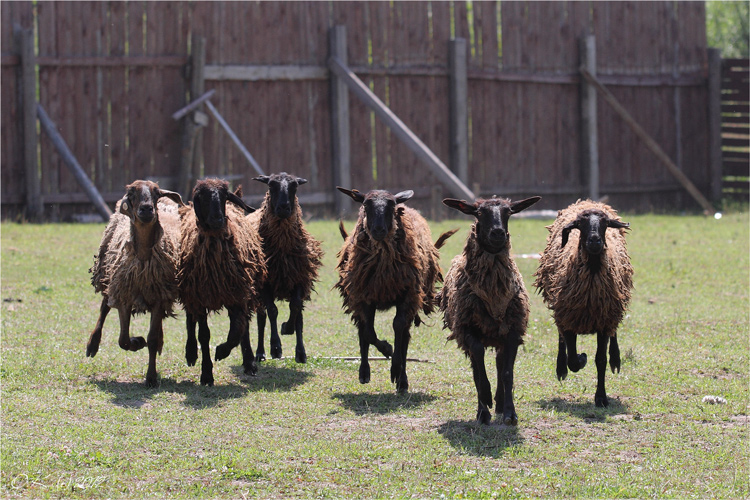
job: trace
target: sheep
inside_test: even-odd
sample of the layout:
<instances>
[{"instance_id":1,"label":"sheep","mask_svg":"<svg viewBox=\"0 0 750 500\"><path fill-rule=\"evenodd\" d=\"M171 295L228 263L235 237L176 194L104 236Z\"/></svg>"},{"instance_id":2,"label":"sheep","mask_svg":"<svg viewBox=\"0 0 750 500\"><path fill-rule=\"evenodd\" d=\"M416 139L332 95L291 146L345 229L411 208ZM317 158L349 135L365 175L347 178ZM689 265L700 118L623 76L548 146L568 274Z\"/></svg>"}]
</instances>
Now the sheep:
<instances>
[{"instance_id":1,"label":"sheep","mask_svg":"<svg viewBox=\"0 0 750 500\"><path fill-rule=\"evenodd\" d=\"M438 295L439 306L444 314L444 327L450 330L449 340L454 340L470 360L478 397L477 420L483 424L489 424L492 419L489 410L492 406L491 388L485 371L484 358L486 348L496 348L497 388L495 397L496 413L501 414L504 425L517 425L518 419L513 400L514 365L518 347L523 341L529 317L529 301L522 277L510 253L511 248L508 224L510 216L528 208L542 199L536 196L515 202L501 198L480 199L471 204L464 200L448 199L442 200L446 206L476 218L462 252L453 259L442 289Z\"/></svg>"},{"instance_id":2,"label":"sheep","mask_svg":"<svg viewBox=\"0 0 750 500\"><path fill-rule=\"evenodd\" d=\"M338 255L339 281L334 285L342 296L345 313L350 315L358 330L361 361L359 369L359 381L363 384L370 383L369 346L373 345L386 357L392 357L390 375L391 381L396 383L397 393L408 392L408 379L405 368L410 337L409 329L412 323L416 326L422 324L418 312L428 315L435 309L435 282L442 281L438 249L452 233L443 235L436 244L432 243L430 229L425 219L415 210L401 205L414 195L412 190L402 191L395 195L383 190L374 190L367 193L336 187L340 191L361 204L355 229L346 239ZM378 339L374 327L374 318L377 310L387 310L395 306L396 313L393 323L395 349L387 341Z\"/></svg>"},{"instance_id":3,"label":"sheep","mask_svg":"<svg viewBox=\"0 0 750 500\"><path fill-rule=\"evenodd\" d=\"M178 205L184 205L178 193L162 189L153 181L137 180L126 186L126 194L118 203L103 234L98 253L90 270L92 287L102 295L99 317L87 343L86 356L93 357L97 354L101 340L104 322L111 308L117 308L120 321L119 345L123 350L136 351L148 345L149 357L146 384L151 387L157 386L156 355L162 353L163 341L162 320L168 316L173 316L173 306L178 297L176 276L179 262L180 228ZM130 316L147 311L151 313L149 332L146 340L142 337L129 337Z\"/></svg>"},{"instance_id":4,"label":"sheep","mask_svg":"<svg viewBox=\"0 0 750 500\"><path fill-rule=\"evenodd\" d=\"M282 347L277 328L277 310L274 300L287 300L289 304L289 319L281 325L281 335L290 335L296 332L295 361L306 364L307 356L303 340L303 301L309 301L317 279L323 253L320 244L304 227L301 210L296 195L297 187L306 183L306 179L282 172L268 176L262 175L253 179L268 185L268 189L261 208L249 217L254 219L263 242L263 248L269 277L262 290L262 295L265 311L261 308L257 313L258 339L256 358L258 362L265 360L264 333L267 311L270 322L271 335L270 340L272 358L282 358Z\"/></svg>"},{"instance_id":5,"label":"sheep","mask_svg":"<svg viewBox=\"0 0 750 500\"><path fill-rule=\"evenodd\" d=\"M241 343L244 372L253 376L258 372L250 343L248 322L251 314L261 305L260 292L267 275L261 240L244 213L255 211L242 201L240 188L235 194L229 191L227 182L219 179L205 179L197 182L194 188L192 205L181 208L182 233L180 263L178 274L179 296L187 315L186 361L189 366L194 366L197 359L197 346L195 334L196 321L199 326L198 340L201 346L202 357L201 384L211 386L214 382L209 344L210 334L207 320L208 314L225 307L229 313L230 323L227 341L216 348L216 361L226 358L234 347Z\"/></svg>"},{"instance_id":6,"label":"sheep","mask_svg":"<svg viewBox=\"0 0 750 500\"><path fill-rule=\"evenodd\" d=\"M629 224L620 220L615 210L603 203L580 200L559 212L554 223L550 226L546 249L542 253L534 284L551 310L559 332L557 364L557 376L560 381L566 378L569 369L575 373L586 365L587 357L585 353L578 354L576 348L577 335L597 333L597 350L595 359L598 375L595 403L596 407L607 407L609 403L605 388L608 341L611 368L613 372L620 370L620 354L616 334L631 297L633 269L627 251L625 237Z\"/></svg>"}]
</instances>

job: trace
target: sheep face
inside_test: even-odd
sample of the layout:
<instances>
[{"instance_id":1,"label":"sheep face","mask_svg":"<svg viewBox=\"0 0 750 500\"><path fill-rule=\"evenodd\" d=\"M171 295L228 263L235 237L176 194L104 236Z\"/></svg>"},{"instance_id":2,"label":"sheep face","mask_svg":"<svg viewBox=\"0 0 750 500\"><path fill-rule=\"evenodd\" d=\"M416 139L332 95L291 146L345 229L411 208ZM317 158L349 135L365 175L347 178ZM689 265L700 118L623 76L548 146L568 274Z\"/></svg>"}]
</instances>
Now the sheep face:
<instances>
[{"instance_id":1,"label":"sheep face","mask_svg":"<svg viewBox=\"0 0 750 500\"><path fill-rule=\"evenodd\" d=\"M608 228L629 228L629 223L622 222L614 219L610 219L604 212L594 209L582 211L574 221L566 225L562 231L562 238L561 247L564 247L567 243L570 231L577 228L580 232L580 241L579 245L588 253L592 255L599 255L606 246L606 242L605 233Z\"/></svg>"},{"instance_id":2,"label":"sheep face","mask_svg":"<svg viewBox=\"0 0 750 500\"><path fill-rule=\"evenodd\" d=\"M144 225L149 225L158 221L158 213L156 209L156 205L159 198L163 196L170 198L179 205L184 205L180 195L175 192L160 189L157 183L150 181L142 180L138 180L126 186L126 193L120 204L120 212L130 218L133 223Z\"/></svg>"},{"instance_id":3,"label":"sheep face","mask_svg":"<svg viewBox=\"0 0 750 500\"><path fill-rule=\"evenodd\" d=\"M362 204L365 213L366 221L366 230L369 236L374 240L379 242L384 240L388 234L392 232L396 207L398 204L403 203L412 197L414 193L410 190L400 192L395 195L383 190L374 190L367 193L363 194L356 190L348 190L337 186L338 190L350 197L355 201Z\"/></svg>"},{"instance_id":4,"label":"sheep face","mask_svg":"<svg viewBox=\"0 0 750 500\"><path fill-rule=\"evenodd\" d=\"M296 193L298 186L307 183L306 179L302 178L282 172L268 176L262 175L253 179L267 184L270 197L270 207L273 214L280 219L286 219L292 215L296 200Z\"/></svg>"},{"instance_id":5,"label":"sheep face","mask_svg":"<svg viewBox=\"0 0 750 500\"><path fill-rule=\"evenodd\" d=\"M228 201L233 203L247 212L253 212L254 209L245 204L239 196L229 190L227 181L218 179L205 179L197 183L193 191L193 206L196 216L198 225L202 230L209 231L222 231L226 226L226 202ZM241 187L236 191L241 194Z\"/></svg>"},{"instance_id":6,"label":"sheep face","mask_svg":"<svg viewBox=\"0 0 750 500\"><path fill-rule=\"evenodd\" d=\"M507 248L509 241L508 222L511 215L522 211L539 201L540 197L536 196L526 199L513 202L506 199L496 198L485 200L477 200L474 204L470 204L464 200L448 199L443 200L444 204L449 207L476 218L476 233L480 247L487 253L496 254Z\"/></svg>"}]
</instances>

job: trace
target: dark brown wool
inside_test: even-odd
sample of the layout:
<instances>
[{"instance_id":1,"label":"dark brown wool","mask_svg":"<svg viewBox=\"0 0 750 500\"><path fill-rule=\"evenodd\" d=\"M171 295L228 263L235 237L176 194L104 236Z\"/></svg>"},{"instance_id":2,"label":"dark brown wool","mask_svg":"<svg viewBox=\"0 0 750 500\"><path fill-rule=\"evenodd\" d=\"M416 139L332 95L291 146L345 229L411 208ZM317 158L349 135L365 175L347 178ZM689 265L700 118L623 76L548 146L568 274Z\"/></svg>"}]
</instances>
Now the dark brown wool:
<instances>
[{"instance_id":1,"label":"dark brown wool","mask_svg":"<svg viewBox=\"0 0 750 500\"><path fill-rule=\"evenodd\" d=\"M606 242L602 253L600 270L594 274L588 264L589 255L580 247L580 231L571 231L566 246L561 248L563 227L574 220L584 210L596 209L605 213L610 219L619 220L616 211L606 204L586 200L578 202L559 212L556 220L548 229L547 247L542 254L534 285L541 291L545 302L552 311L556 323L560 331L571 331L582 335L602 331L614 336L628 306L631 296L633 270L627 251L625 237L626 229L608 229L605 234Z\"/></svg>"},{"instance_id":2,"label":"dark brown wool","mask_svg":"<svg viewBox=\"0 0 750 500\"><path fill-rule=\"evenodd\" d=\"M466 341L467 334L471 333L479 339L485 347L503 348L504 340L511 326L521 333L521 340L528 324L529 307L528 296L520 273L510 254L510 241L505 249L495 255L481 250L477 240L477 231L475 222L462 253L454 258L445 279L445 283L438 297L441 309L444 313L444 326L452 331L447 340L455 340L460 348L468 355L470 348Z\"/></svg>"},{"instance_id":3,"label":"dark brown wool","mask_svg":"<svg viewBox=\"0 0 750 500\"><path fill-rule=\"evenodd\" d=\"M195 213L192 206L184 206L180 210L182 225L181 262L178 277L180 299L188 313L196 315L217 311L228 305L239 305L247 313L255 310L261 306L260 290L267 277L260 238L242 211L230 203L226 203L226 226L221 232L207 232L198 228Z\"/></svg>"},{"instance_id":4,"label":"dark brown wool","mask_svg":"<svg viewBox=\"0 0 750 500\"><path fill-rule=\"evenodd\" d=\"M274 215L270 205L270 195L267 191L263 204L260 209L249 216L257 225L258 231L262 239L268 274L268 283L272 285L273 296L278 299L289 300L296 285L302 287L302 301L309 300L317 280L323 254L320 243L305 229L302 219L302 212L299 204L295 203L295 209L291 216L285 219L280 219Z\"/></svg>"},{"instance_id":5,"label":"dark brown wool","mask_svg":"<svg viewBox=\"0 0 750 500\"><path fill-rule=\"evenodd\" d=\"M365 321L364 304L374 304L377 309L384 310L396 305L396 300L403 300L402 305L406 305L406 316L415 318L414 323L418 326L421 320L417 315L420 310L426 315L432 313L436 305L434 287L436 281L442 281L439 264L439 253L432 242L430 228L419 212L407 206L397 206L391 231L382 242L374 242L367 233L364 207L360 207L359 217L354 230L347 238L339 254L337 267L340 277L335 286L343 297L343 307L357 325Z\"/></svg>"},{"instance_id":6,"label":"dark brown wool","mask_svg":"<svg viewBox=\"0 0 750 500\"><path fill-rule=\"evenodd\" d=\"M134 245L134 229L128 216L120 213L118 204L102 237L99 252L90 271L92 275L91 282L96 291L108 297L108 305L113 308L130 307L132 314L148 312L158 305L165 308L163 312L167 315L173 315L173 305L179 296L176 277L178 269L180 238L180 224L177 204L167 198L160 198L157 204L159 224L154 225L154 244L149 258L145 260L138 259Z\"/></svg>"}]
</instances>

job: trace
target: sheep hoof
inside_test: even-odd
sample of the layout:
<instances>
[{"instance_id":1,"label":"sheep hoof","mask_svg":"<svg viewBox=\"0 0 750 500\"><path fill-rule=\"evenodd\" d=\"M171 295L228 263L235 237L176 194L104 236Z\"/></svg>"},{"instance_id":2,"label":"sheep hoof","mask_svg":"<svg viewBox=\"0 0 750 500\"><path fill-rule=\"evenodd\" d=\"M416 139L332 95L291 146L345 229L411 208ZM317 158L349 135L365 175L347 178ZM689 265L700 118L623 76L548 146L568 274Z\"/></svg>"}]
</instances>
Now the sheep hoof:
<instances>
[{"instance_id":1,"label":"sheep hoof","mask_svg":"<svg viewBox=\"0 0 750 500\"><path fill-rule=\"evenodd\" d=\"M586 366L587 362L587 356L584 352L578 355L578 361L577 366L570 362L573 358L569 358L568 367L572 372L578 372Z\"/></svg>"},{"instance_id":2,"label":"sheep hoof","mask_svg":"<svg viewBox=\"0 0 750 500\"><path fill-rule=\"evenodd\" d=\"M256 362L262 362L266 360L265 352L261 350L258 350L256 353Z\"/></svg>"},{"instance_id":3,"label":"sheep hoof","mask_svg":"<svg viewBox=\"0 0 750 500\"><path fill-rule=\"evenodd\" d=\"M213 386L214 384L214 379L212 374L210 373L203 373L201 374L200 383L202 385L209 386Z\"/></svg>"},{"instance_id":4,"label":"sheep hoof","mask_svg":"<svg viewBox=\"0 0 750 500\"><path fill-rule=\"evenodd\" d=\"M391 345L386 341L379 341L375 346L378 350L382 354L387 358L391 358L393 354L393 349Z\"/></svg>"},{"instance_id":5,"label":"sheep hoof","mask_svg":"<svg viewBox=\"0 0 750 500\"><path fill-rule=\"evenodd\" d=\"M295 361L302 364L306 363L307 359L307 357L306 352L304 348L300 349L301 348L297 348L295 354Z\"/></svg>"},{"instance_id":6,"label":"sheep hoof","mask_svg":"<svg viewBox=\"0 0 750 500\"><path fill-rule=\"evenodd\" d=\"M97 354L99 346L98 344L92 345L94 344L88 344L86 350L86 356L88 357L92 357L92 358Z\"/></svg>"},{"instance_id":7,"label":"sheep hoof","mask_svg":"<svg viewBox=\"0 0 750 500\"><path fill-rule=\"evenodd\" d=\"M518 423L518 417L516 413L515 412L511 412L503 415L503 424L507 426L516 426Z\"/></svg>"},{"instance_id":8,"label":"sheep hoof","mask_svg":"<svg viewBox=\"0 0 750 500\"><path fill-rule=\"evenodd\" d=\"M146 381L146 386L150 388L156 388L158 385L158 380L156 375L152 376L147 376Z\"/></svg>"},{"instance_id":9,"label":"sheep hoof","mask_svg":"<svg viewBox=\"0 0 750 500\"><path fill-rule=\"evenodd\" d=\"M369 365L361 364L359 370L359 380L361 384L366 384L370 382L370 369Z\"/></svg>"},{"instance_id":10,"label":"sheep hoof","mask_svg":"<svg viewBox=\"0 0 750 500\"><path fill-rule=\"evenodd\" d=\"M129 349L127 350L133 351L137 351L147 346L146 340L142 337L132 337L128 340L130 341Z\"/></svg>"},{"instance_id":11,"label":"sheep hoof","mask_svg":"<svg viewBox=\"0 0 750 500\"><path fill-rule=\"evenodd\" d=\"M404 380L399 380L396 387L398 395L399 394L404 394L408 393L409 383L408 385L408 380L402 379Z\"/></svg>"},{"instance_id":12,"label":"sheep hoof","mask_svg":"<svg viewBox=\"0 0 750 500\"><path fill-rule=\"evenodd\" d=\"M620 359L619 354L618 352L616 357L610 354L610 365L612 373L619 373L620 371Z\"/></svg>"},{"instance_id":13,"label":"sheep hoof","mask_svg":"<svg viewBox=\"0 0 750 500\"><path fill-rule=\"evenodd\" d=\"M283 335L292 335L294 332L292 328L287 328L287 322L283 322L281 326L280 334Z\"/></svg>"},{"instance_id":14,"label":"sheep hoof","mask_svg":"<svg viewBox=\"0 0 750 500\"><path fill-rule=\"evenodd\" d=\"M249 365L244 367L244 372L246 375L255 376L257 375L258 368L256 362L252 359Z\"/></svg>"},{"instance_id":15,"label":"sheep hoof","mask_svg":"<svg viewBox=\"0 0 750 500\"><path fill-rule=\"evenodd\" d=\"M219 361L224 359L228 357L231 352L232 348L229 347L225 344L221 344L217 346L216 351L215 357L216 361Z\"/></svg>"},{"instance_id":16,"label":"sheep hoof","mask_svg":"<svg viewBox=\"0 0 750 500\"><path fill-rule=\"evenodd\" d=\"M491 422L491 415L488 409L481 404L477 411L477 416L476 418L478 422L484 425L489 425Z\"/></svg>"},{"instance_id":17,"label":"sheep hoof","mask_svg":"<svg viewBox=\"0 0 750 500\"><path fill-rule=\"evenodd\" d=\"M609 404L608 397L604 394L596 394L595 397L595 406L598 407L605 408L609 406Z\"/></svg>"},{"instance_id":18,"label":"sheep hoof","mask_svg":"<svg viewBox=\"0 0 750 500\"><path fill-rule=\"evenodd\" d=\"M282 357L282 346L280 345L272 345L271 348L271 354L273 359L281 359Z\"/></svg>"},{"instance_id":19,"label":"sheep hoof","mask_svg":"<svg viewBox=\"0 0 750 500\"><path fill-rule=\"evenodd\" d=\"M558 381L562 382L562 381L566 379L568 372L567 368L565 365L559 366L558 364L557 371L557 375Z\"/></svg>"}]
</instances>

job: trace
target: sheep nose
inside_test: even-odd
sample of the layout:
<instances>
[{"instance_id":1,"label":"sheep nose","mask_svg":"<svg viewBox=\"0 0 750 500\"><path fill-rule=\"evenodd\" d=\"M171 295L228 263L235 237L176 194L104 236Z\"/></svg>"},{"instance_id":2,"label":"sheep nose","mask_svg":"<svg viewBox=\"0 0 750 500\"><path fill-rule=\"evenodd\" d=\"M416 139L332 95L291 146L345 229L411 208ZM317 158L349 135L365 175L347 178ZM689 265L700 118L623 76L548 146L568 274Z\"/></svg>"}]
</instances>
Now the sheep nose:
<instances>
[{"instance_id":1,"label":"sheep nose","mask_svg":"<svg viewBox=\"0 0 750 500\"><path fill-rule=\"evenodd\" d=\"M372 229L372 234L373 238L377 241L382 241L385 237L387 233L387 229L383 226L377 226L373 228Z\"/></svg>"},{"instance_id":2,"label":"sheep nose","mask_svg":"<svg viewBox=\"0 0 750 500\"><path fill-rule=\"evenodd\" d=\"M151 205L141 205L138 210L138 217L145 222L149 222L153 219L154 215L154 207Z\"/></svg>"},{"instance_id":3,"label":"sheep nose","mask_svg":"<svg viewBox=\"0 0 750 500\"><path fill-rule=\"evenodd\" d=\"M490 241L495 244L501 244L505 242L506 238L506 231L501 228L494 228L490 230L488 237Z\"/></svg>"},{"instance_id":4,"label":"sheep nose","mask_svg":"<svg viewBox=\"0 0 750 500\"><path fill-rule=\"evenodd\" d=\"M276 209L276 216L283 219L289 217L291 214L291 207L289 203L283 203L278 205Z\"/></svg>"},{"instance_id":5,"label":"sheep nose","mask_svg":"<svg viewBox=\"0 0 750 500\"><path fill-rule=\"evenodd\" d=\"M221 229L224 225L224 217L221 215L216 215L218 216L213 216L209 217L208 222L207 220L208 226L212 229Z\"/></svg>"},{"instance_id":6,"label":"sheep nose","mask_svg":"<svg viewBox=\"0 0 750 500\"><path fill-rule=\"evenodd\" d=\"M602 251L603 247L603 243L601 238L597 235L593 235L587 239L586 244L586 250L591 254L597 255Z\"/></svg>"}]
</instances>

